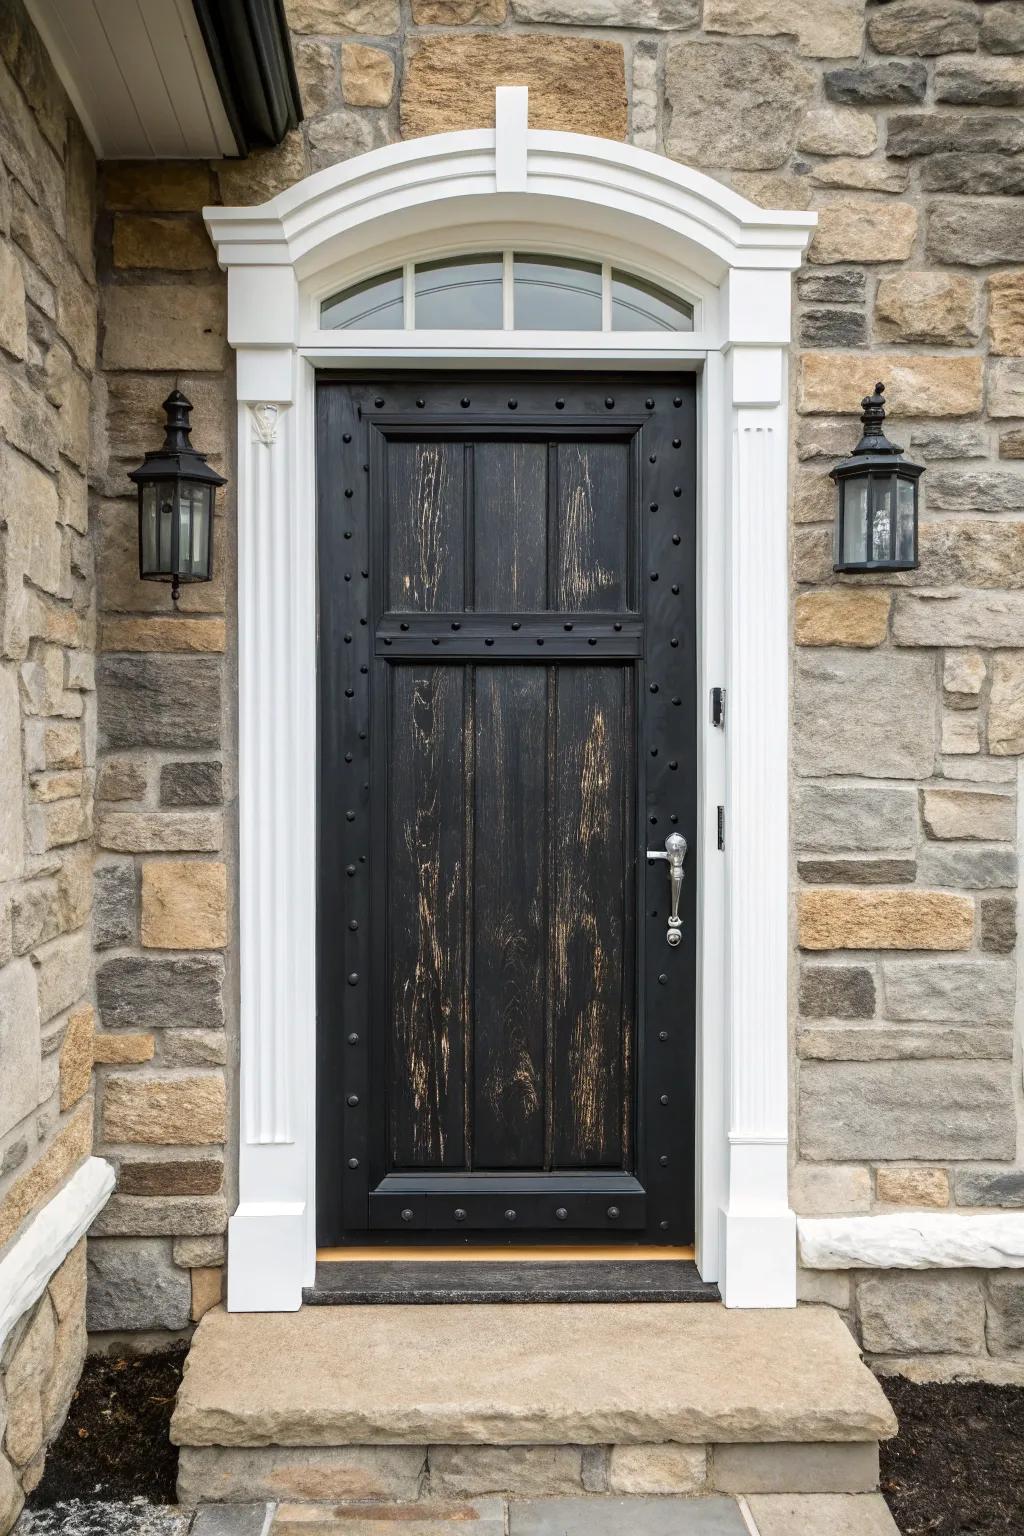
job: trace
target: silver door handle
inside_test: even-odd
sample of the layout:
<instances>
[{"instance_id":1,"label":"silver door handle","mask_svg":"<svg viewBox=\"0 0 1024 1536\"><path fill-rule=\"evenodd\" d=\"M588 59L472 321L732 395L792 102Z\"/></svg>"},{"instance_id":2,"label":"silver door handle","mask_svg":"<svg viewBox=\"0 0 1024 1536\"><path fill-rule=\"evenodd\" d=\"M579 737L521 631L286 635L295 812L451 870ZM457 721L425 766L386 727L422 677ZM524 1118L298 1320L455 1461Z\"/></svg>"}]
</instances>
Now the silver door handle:
<instances>
[{"instance_id":1,"label":"silver door handle","mask_svg":"<svg viewBox=\"0 0 1024 1536\"><path fill-rule=\"evenodd\" d=\"M647 858L649 862L663 860L668 863L669 869L671 900L671 914L668 921L667 942L672 948L680 945L682 921L678 913L684 875L683 867L687 852L687 841L680 833L672 833L665 839L665 850L647 850Z\"/></svg>"}]
</instances>

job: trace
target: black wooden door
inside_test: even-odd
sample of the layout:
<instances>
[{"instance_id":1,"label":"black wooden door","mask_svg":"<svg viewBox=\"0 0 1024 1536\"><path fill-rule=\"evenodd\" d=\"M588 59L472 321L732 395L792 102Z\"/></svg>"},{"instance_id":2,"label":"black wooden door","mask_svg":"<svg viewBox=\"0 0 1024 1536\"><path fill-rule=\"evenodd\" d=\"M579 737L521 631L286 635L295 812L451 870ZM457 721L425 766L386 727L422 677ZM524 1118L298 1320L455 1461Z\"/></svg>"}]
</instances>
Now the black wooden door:
<instances>
[{"instance_id":1,"label":"black wooden door","mask_svg":"<svg viewBox=\"0 0 1024 1536\"><path fill-rule=\"evenodd\" d=\"M691 1241L693 1236L694 896L696 887L695 420L693 379L628 375L467 376L324 378L318 389L319 624L320 655L318 1197L319 1241ZM681 904L682 943L668 945L669 866L645 858L676 831L690 844Z\"/></svg>"}]
</instances>

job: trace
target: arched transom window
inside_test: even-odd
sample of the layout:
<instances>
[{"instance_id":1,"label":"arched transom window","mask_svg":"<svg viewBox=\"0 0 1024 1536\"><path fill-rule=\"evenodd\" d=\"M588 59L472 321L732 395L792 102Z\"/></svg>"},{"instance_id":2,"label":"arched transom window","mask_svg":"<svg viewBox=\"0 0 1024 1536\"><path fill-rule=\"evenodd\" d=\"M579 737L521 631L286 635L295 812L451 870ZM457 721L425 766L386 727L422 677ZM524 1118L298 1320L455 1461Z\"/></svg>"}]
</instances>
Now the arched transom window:
<instances>
[{"instance_id":1,"label":"arched transom window","mask_svg":"<svg viewBox=\"0 0 1024 1536\"><path fill-rule=\"evenodd\" d=\"M561 256L509 251L473 254L405 264L345 288L321 301L320 328L327 330L460 330L688 332L694 329L694 304L649 280L606 263Z\"/></svg>"}]
</instances>

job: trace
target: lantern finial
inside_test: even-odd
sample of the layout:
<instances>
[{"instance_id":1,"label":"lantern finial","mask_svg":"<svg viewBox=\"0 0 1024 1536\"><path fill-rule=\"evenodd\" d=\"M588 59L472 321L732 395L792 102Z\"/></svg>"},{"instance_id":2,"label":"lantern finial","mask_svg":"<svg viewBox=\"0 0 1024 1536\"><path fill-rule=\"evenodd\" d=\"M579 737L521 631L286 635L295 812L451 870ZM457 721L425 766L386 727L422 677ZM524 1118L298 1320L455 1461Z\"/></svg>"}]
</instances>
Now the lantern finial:
<instances>
[{"instance_id":1,"label":"lantern finial","mask_svg":"<svg viewBox=\"0 0 1024 1536\"><path fill-rule=\"evenodd\" d=\"M862 408L861 422L864 430L860 441L853 451L853 456L861 456L867 454L902 454L903 449L891 443L885 435L884 428L886 413L886 403L884 398L885 384L880 381L875 384L873 394L864 396L861 402Z\"/></svg>"}]
</instances>

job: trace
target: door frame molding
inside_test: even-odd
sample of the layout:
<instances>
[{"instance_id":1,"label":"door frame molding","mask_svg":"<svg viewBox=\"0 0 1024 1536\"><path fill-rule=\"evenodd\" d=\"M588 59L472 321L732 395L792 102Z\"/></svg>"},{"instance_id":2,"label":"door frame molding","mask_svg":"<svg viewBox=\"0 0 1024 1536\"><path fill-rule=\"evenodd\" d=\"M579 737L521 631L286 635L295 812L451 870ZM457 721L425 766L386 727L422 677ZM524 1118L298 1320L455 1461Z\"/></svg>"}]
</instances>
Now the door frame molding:
<instances>
[{"instance_id":1,"label":"door frame molding","mask_svg":"<svg viewBox=\"0 0 1024 1536\"><path fill-rule=\"evenodd\" d=\"M317 367L489 365L668 368L698 372L698 583L701 887L698 893L697 1263L704 1280L717 1280L729 1306L795 1306L796 1230L788 1199L788 677L787 464L791 274L800 264L816 215L762 210L708 177L647 151L582 135L527 129L527 90L505 86L496 92L496 128L430 136L370 152L306 178L258 208L206 208L204 217L228 280L228 341L236 351L238 572L240 1073L239 1204L229 1223L228 1308L243 1311L296 1310L315 1265L316 554L314 388ZM317 327L319 296L396 258L494 246L511 234L528 247L607 258L617 248L642 253L648 275L697 298L695 332L664 337L601 333L465 333L460 344L433 332L321 332ZM718 684L728 689L726 730L710 726L707 700ZM718 806L726 806L726 848L718 849Z\"/></svg>"}]
</instances>

